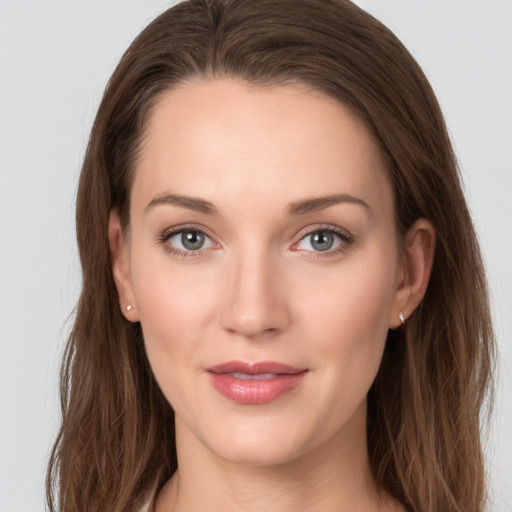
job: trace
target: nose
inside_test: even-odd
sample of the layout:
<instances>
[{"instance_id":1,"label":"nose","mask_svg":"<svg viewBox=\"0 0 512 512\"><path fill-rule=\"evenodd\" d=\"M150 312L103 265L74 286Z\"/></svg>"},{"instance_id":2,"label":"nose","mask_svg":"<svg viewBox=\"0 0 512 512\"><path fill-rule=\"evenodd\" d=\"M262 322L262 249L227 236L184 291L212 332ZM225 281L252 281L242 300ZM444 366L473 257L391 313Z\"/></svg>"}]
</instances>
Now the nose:
<instances>
[{"instance_id":1,"label":"nose","mask_svg":"<svg viewBox=\"0 0 512 512\"><path fill-rule=\"evenodd\" d=\"M221 323L224 329L232 333L236 333L244 337L253 339L271 336L283 331L288 325L290 321L290 314L286 298L286 286L284 273L280 271L277 262L273 261L271 255L264 252L248 251L243 255L234 256L224 290L221 311Z\"/></svg>"}]
</instances>

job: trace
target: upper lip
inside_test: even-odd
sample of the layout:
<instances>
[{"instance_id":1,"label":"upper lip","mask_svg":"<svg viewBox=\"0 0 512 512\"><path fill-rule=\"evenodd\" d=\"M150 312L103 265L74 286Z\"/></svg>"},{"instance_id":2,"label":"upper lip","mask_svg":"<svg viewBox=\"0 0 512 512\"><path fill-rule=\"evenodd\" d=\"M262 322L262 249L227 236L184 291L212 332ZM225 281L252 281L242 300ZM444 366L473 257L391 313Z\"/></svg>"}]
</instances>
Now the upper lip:
<instances>
[{"instance_id":1,"label":"upper lip","mask_svg":"<svg viewBox=\"0 0 512 512\"><path fill-rule=\"evenodd\" d=\"M217 365L206 368L207 371L217 374L240 373L248 375L269 374L295 374L303 372L307 370L307 368L298 368L283 363L271 361L253 362L229 361Z\"/></svg>"}]
</instances>

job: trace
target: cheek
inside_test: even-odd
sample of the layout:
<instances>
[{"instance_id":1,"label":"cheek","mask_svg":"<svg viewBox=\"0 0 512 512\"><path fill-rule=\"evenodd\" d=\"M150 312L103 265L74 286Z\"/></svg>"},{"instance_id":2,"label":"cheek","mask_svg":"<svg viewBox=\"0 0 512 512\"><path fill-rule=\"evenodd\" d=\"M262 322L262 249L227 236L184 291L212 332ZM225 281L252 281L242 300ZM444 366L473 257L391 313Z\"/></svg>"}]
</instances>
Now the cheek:
<instances>
[{"instance_id":1,"label":"cheek","mask_svg":"<svg viewBox=\"0 0 512 512\"><path fill-rule=\"evenodd\" d=\"M206 336L206 332L215 314L215 291L217 287L215 274L201 269L201 278L193 269L193 265L180 267L171 264L168 260L167 255L152 257L142 252L133 255L131 268L133 288L135 296L147 354L154 374L168 400L174 402L168 393L175 389L179 394L179 386L186 369L200 368L200 363L197 359L197 349L203 342Z\"/></svg>"},{"instance_id":2,"label":"cheek","mask_svg":"<svg viewBox=\"0 0 512 512\"><path fill-rule=\"evenodd\" d=\"M395 289L396 255L392 250L368 251L369 257L356 255L344 266L324 277L311 275L309 283L296 293L302 300L296 304L301 309L307 334L301 339L308 340L316 339L314 356L318 356L319 364L326 362L326 371L334 371L346 376L351 375L355 383L365 375L371 382L378 369L387 336L389 311L392 304Z\"/></svg>"},{"instance_id":3,"label":"cheek","mask_svg":"<svg viewBox=\"0 0 512 512\"><path fill-rule=\"evenodd\" d=\"M141 324L149 330L164 334L186 332L192 334L201 332L208 323L210 308L213 301L212 292L213 282L202 274L200 279L190 273L181 273L168 268L161 271L156 267L145 271L139 278L135 272L134 277L134 291L140 316Z\"/></svg>"},{"instance_id":4,"label":"cheek","mask_svg":"<svg viewBox=\"0 0 512 512\"><path fill-rule=\"evenodd\" d=\"M305 311L313 312L321 326L329 326L332 330L349 335L358 335L365 337L375 330L382 331L387 331L387 323L388 313L391 306L395 289L395 266L391 264L383 264L379 258L362 258L353 264L348 264L323 276L311 274L308 280L297 294L301 299L300 307ZM394 259L388 256L388 262Z\"/></svg>"},{"instance_id":5,"label":"cheek","mask_svg":"<svg viewBox=\"0 0 512 512\"><path fill-rule=\"evenodd\" d=\"M318 406L313 406L311 412L312 421L320 417L318 428L329 435L357 416L356 412L363 410L368 392L378 372L388 332L388 312L393 294L393 269L359 260L358 265L333 274L326 283L308 295L308 300L301 302L304 320L301 330L302 349L309 353L318 378L313 401ZM322 410L329 411L325 415Z\"/></svg>"}]
</instances>

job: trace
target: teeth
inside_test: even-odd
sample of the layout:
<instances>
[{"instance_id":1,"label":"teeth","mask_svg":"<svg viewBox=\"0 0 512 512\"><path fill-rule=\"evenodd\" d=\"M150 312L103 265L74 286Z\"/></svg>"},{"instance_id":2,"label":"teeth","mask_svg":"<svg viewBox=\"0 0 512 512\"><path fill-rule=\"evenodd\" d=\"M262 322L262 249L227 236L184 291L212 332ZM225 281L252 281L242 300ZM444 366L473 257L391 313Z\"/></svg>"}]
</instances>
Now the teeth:
<instances>
[{"instance_id":1,"label":"teeth","mask_svg":"<svg viewBox=\"0 0 512 512\"><path fill-rule=\"evenodd\" d=\"M258 374L252 375L236 372L234 372L229 375L231 375L235 378L242 380L262 380L274 378L278 377L278 374L269 373L263 374Z\"/></svg>"}]
</instances>

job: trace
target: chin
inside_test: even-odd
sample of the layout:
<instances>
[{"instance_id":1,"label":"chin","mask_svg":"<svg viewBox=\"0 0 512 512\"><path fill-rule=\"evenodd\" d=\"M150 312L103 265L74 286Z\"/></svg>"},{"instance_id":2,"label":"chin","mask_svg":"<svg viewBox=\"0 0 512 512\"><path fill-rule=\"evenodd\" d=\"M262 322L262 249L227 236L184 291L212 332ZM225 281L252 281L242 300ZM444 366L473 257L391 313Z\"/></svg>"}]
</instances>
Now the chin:
<instances>
[{"instance_id":1,"label":"chin","mask_svg":"<svg viewBox=\"0 0 512 512\"><path fill-rule=\"evenodd\" d=\"M255 443L245 442L247 443L232 443L228 446L223 447L219 447L217 455L228 462L235 464L251 466L275 466L285 464L299 457L303 451L298 447L288 446L284 447L279 445L279 443L264 443L260 440Z\"/></svg>"},{"instance_id":2,"label":"chin","mask_svg":"<svg viewBox=\"0 0 512 512\"><path fill-rule=\"evenodd\" d=\"M270 466L284 464L297 458L312 448L313 443L309 441L308 429L290 428L290 423L284 425L280 422L260 420L248 423L243 421L237 425L226 425L222 432L209 432L206 444L209 450L221 458L232 463L254 466ZM229 435L225 436L227 431Z\"/></svg>"}]
</instances>

